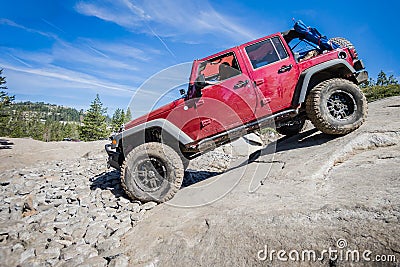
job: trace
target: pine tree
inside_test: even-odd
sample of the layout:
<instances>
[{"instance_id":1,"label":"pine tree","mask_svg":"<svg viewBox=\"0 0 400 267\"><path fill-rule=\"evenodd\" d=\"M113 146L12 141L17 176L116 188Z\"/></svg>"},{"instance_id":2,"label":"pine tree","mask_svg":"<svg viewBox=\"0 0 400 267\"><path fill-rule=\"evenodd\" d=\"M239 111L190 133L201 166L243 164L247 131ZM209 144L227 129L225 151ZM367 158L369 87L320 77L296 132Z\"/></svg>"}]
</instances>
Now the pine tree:
<instances>
[{"instance_id":1,"label":"pine tree","mask_svg":"<svg viewBox=\"0 0 400 267\"><path fill-rule=\"evenodd\" d=\"M119 119L121 115L121 110L118 108L117 108L114 113L112 117L111 123L112 131L116 132L119 126Z\"/></svg>"},{"instance_id":2,"label":"pine tree","mask_svg":"<svg viewBox=\"0 0 400 267\"><path fill-rule=\"evenodd\" d=\"M381 70L379 74L378 75L376 85L381 86L388 85L388 80L386 74Z\"/></svg>"},{"instance_id":3,"label":"pine tree","mask_svg":"<svg viewBox=\"0 0 400 267\"><path fill-rule=\"evenodd\" d=\"M114 113L112 117L111 124L112 127L112 131L117 132L118 132L121 127L124 123L125 118L125 114L123 110L119 108L117 108Z\"/></svg>"},{"instance_id":4,"label":"pine tree","mask_svg":"<svg viewBox=\"0 0 400 267\"><path fill-rule=\"evenodd\" d=\"M2 76L3 69L0 69L0 136L10 135L8 125L11 118L10 114L5 109L6 107L10 105L15 98L14 96L9 96L4 90L8 89L6 85L5 87L6 82L6 78Z\"/></svg>"},{"instance_id":5,"label":"pine tree","mask_svg":"<svg viewBox=\"0 0 400 267\"><path fill-rule=\"evenodd\" d=\"M398 85L398 81L394 76L393 74L389 76L388 80L388 84L391 85Z\"/></svg>"},{"instance_id":6,"label":"pine tree","mask_svg":"<svg viewBox=\"0 0 400 267\"><path fill-rule=\"evenodd\" d=\"M128 107L126 112L125 119L124 123L126 123L132 120L132 118L131 109Z\"/></svg>"},{"instance_id":7,"label":"pine tree","mask_svg":"<svg viewBox=\"0 0 400 267\"><path fill-rule=\"evenodd\" d=\"M98 93L95 99L91 104L89 109L84 117L83 121L83 125L79 127L79 131L80 137L83 141L91 141L103 139L107 137L109 133L107 129L106 118L105 114L106 112L106 108L103 108L103 104L101 102Z\"/></svg>"},{"instance_id":8,"label":"pine tree","mask_svg":"<svg viewBox=\"0 0 400 267\"><path fill-rule=\"evenodd\" d=\"M388 77L387 76L382 70L381 70L379 74L378 73L377 81L375 85L379 86L396 85L398 84L398 82L396 78L395 78L393 74Z\"/></svg>"}]
</instances>

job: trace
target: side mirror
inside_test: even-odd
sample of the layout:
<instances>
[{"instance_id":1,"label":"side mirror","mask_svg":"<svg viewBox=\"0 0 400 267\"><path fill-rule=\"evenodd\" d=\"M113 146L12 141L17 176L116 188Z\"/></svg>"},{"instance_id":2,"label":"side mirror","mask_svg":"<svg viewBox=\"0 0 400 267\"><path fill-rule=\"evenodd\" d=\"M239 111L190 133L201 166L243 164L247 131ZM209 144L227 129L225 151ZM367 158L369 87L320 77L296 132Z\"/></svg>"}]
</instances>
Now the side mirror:
<instances>
[{"instance_id":1,"label":"side mirror","mask_svg":"<svg viewBox=\"0 0 400 267\"><path fill-rule=\"evenodd\" d=\"M184 89L180 89L179 91L182 96L186 94L186 90Z\"/></svg>"}]
</instances>

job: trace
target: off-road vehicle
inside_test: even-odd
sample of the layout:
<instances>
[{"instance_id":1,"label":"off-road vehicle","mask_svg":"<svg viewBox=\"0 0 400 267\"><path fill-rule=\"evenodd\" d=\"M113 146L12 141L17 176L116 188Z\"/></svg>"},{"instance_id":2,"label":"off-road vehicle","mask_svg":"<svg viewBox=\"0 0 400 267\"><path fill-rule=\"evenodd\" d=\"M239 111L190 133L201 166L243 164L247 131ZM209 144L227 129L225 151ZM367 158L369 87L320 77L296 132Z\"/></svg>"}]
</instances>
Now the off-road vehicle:
<instances>
[{"instance_id":1,"label":"off-road vehicle","mask_svg":"<svg viewBox=\"0 0 400 267\"><path fill-rule=\"evenodd\" d=\"M367 111L367 102L358 85L368 79L368 74L353 45L344 38L327 39L314 28L307 27L299 20L290 31L273 34L226 50L199 60L194 60L187 90L182 90L182 97L126 124L123 131L111 137L112 142L106 146L110 165L120 170L122 185L129 197L146 201L164 202L172 198L181 186L185 170L190 160L221 145L228 143L273 122L278 132L285 135L293 135L299 133L307 119L311 121L317 129L326 134L341 135L354 131L364 122Z\"/></svg>"}]
</instances>

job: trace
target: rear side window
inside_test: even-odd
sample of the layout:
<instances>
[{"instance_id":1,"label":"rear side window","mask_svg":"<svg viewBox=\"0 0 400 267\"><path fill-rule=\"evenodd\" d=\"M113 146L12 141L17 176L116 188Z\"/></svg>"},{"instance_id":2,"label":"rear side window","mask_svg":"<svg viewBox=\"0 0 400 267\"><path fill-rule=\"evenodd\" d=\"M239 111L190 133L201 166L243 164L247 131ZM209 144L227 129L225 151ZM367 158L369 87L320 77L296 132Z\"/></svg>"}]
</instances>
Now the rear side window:
<instances>
[{"instance_id":1,"label":"rear side window","mask_svg":"<svg viewBox=\"0 0 400 267\"><path fill-rule=\"evenodd\" d=\"M273 63L288 57L288 55L279 38L280 37L274 37L263 41L246 47L245 49L248 56L254 69Z\"/></svg>"}]
</instances>

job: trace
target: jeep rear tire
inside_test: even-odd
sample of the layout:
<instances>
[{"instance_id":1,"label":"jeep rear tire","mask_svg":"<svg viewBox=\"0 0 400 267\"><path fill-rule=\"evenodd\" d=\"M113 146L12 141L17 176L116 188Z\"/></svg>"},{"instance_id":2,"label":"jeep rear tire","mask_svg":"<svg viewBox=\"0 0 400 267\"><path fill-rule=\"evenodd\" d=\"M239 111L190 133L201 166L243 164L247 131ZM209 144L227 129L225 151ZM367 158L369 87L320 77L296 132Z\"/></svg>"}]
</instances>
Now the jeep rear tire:
<instances>
[{"instance_id":1,"label":"jeep rear tire","mask_svg":"<svg viewBox=\"0 0 400 267\"><path fill-rule=\"evenodd\" d=\"M121 180L122 186L127 194L132 199L138 199L147 202L147 201L164 202L172 198L180 188L183 180L184 174L183 165L178 153L168 146L157 142L151 142L140 145L129 152L121 168Z\"/></svg>"},{"instance_id":2,"label":"jeep rear tire","mask_svg":"<svg viewBox=\"0 0 400 267\"><path fill-rule=\"evenodd\" d=\"M364 95L356 84L344 79L334 78L320 83L309 92L306 102L306 109L307 115L316 128L322 132L327 134L340 135L346 134L353 131L361 126L365 120L367 113L367 102Z\"/></svg>"}]
</instances>

